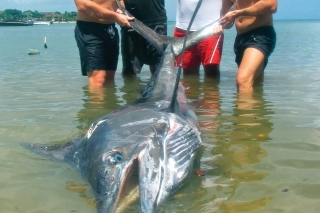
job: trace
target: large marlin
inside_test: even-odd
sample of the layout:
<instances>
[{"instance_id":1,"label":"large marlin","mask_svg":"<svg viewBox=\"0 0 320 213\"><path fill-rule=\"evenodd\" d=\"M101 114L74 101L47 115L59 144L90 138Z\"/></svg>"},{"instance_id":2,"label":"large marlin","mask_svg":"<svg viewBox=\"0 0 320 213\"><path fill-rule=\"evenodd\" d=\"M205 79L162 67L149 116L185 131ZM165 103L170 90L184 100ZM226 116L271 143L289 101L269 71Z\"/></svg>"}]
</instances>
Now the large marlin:
<instances>
[{"instance_id":1,"label":"large marlin","mask_svg":"<svg viewBox=\"0 0 320 213\"><path fill-rule=\"evenodd\" d=\"M92 188L97 200L97 212L102 213L112 213L120 211L120 202L128 193L128 183L138 178L137 184L139 192L141 211L145 213L151 213L156 211L157 207L161 204L185 182L192 172L196 153L202 142L196 116L187 103L183 86L179 82L174 63L175 57L183 51L184 42L186 48L213 34L213 29L220 24L217 20L199 31L193 33L186 40L164 36L160 36L137 20L132 23L133 29L137 31L152 43L162 54L162 58L155 73L148 84L141 92L141 97L133 104L114 111L104 116L93 123L85 135L67 143L48 146L44 145L26 144L23 145L29 149L48 158L61 160L69 163L79 171Z\"/></svg>"}]
</instances>

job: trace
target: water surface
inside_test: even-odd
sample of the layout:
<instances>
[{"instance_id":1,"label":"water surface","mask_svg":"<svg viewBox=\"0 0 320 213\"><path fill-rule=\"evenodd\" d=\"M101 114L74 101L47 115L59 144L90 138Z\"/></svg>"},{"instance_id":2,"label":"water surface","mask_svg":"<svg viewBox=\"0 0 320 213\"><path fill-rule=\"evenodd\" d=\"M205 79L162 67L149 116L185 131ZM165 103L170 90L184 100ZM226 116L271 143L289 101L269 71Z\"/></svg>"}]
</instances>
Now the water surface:
<instances>
[{"instance_id":1,"label":"water surface","mask_svg":"<svg viewBox=\"0 0 320 213\"><path fill-rule=\"evenodd\" d=\"M238 213L243 212L278 213L317 213L320 208L319 200L320 196L320 97L319 93L320 69L320 20L310 21L276 21L275 26L278 39L276 49L270 58L263 83L257 86L255 92L249 96L239 96L236 91L235 82L236 66L232 49L235 33L234 29L226 31L220 81L204 78L202 71L199 76L184 76L182 80L187 89L186 93L190 101L195 105L204 143L199 152L197 168L203 169L207 174L203 177L193 176L165 205L160 208L159 212L201 212ZM131 103L139 96L137 91L147 84L150 74L147 67L136 77L121 77L121 62L114 82L101 89L88 89L87 78L80 75L79 57L73 34L74 24L54 24L49 26L15 27L0 27L0 91L0 212L6 213L17 212L29 213L58 212L95 212L92 192L85 187L86 183L76 171L67 164L48 160L33 154L21 147L18 142L53 144L66 142L83 133L95 119L113 110ZM32 56L27 55L28 48L40 50L40 55ZM126 212L138 212L138 205L134 205ZM43 37L47 38L48 49L43 48ZM169 34L172 34L173 23L169 23Z\"/></svg>"}]
</instances>

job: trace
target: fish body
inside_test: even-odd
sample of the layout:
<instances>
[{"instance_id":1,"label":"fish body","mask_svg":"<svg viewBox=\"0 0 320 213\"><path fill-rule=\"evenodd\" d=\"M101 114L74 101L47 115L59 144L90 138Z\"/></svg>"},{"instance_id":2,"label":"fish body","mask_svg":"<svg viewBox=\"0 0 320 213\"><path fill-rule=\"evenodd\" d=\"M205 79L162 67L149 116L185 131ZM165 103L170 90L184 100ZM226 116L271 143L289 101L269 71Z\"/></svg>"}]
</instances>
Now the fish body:
<instances>
[{"instance_id":1,"label":"fish body","mask_svg":"<svg viewBox=\"0 0 320 213\"><path fill-rule=\"evenodd\" d=\"M184 50L183 39L160 36L137 20L132 23L132 28L150 41L158 50L163 55L155 73L148 84L141 92L141 97L133 104L116 110L100 118L92 124L87 133L65 144L52 145L22 144L27 148L48 158L61 160L69 163L78 170L91 187L97 199L97 212L102 213L117 213L121 205L121 199L136 188L130 190L130 185L135 184L139 186L140 208L143 213L153 213L172 194L181 187L192 173L194 160L198 149L202 143L196 115L187 103L184 87L180 84L174 64L175 57ZM186 47L191 46L206 37L213 34L214 28L220 23L216 21L201 30L190 34L186 41Z\"/></svg>"}]
</instances>

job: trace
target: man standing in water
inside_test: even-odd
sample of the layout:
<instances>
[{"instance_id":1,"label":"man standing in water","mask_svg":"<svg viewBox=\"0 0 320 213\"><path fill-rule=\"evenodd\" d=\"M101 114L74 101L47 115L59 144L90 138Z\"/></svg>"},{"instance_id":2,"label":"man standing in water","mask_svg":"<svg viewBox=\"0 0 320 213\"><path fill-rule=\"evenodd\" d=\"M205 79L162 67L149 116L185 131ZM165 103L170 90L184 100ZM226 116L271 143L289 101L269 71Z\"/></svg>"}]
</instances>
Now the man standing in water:
<instances>
[{"instance_id":1,"label":"man standing in water","mask_svg":"<svg viewBox=\"0 0 320 213\"><path fill-rule=\"evenodd\" d=\"M75 28L75 38L79 49L81 64L82 76L88 76L89 85L103 86L108 81L113 81L115 72L117 66L119 51L119 35L114 23L116 23L122 27L125 26L130 27L129 21L134 19L117 12L118 7L115 0L74 0L78 11L77 18L77 24Z\"/></svg>"},{"instance_id":2,"label":"man standing in water","mask_svg":"<svg viewBox=\"0 0 320 213\"><path fill-rule=\"evenodd\" d=\"M234 44L234 51L236 55L235 61L238 65L238 70L236 79L237 87L239 92L251 92L253 89L253 84L259 77L263 77L263 73L268 61L268 58L275 48L276 40L276 34L273 27L273 19L272 14L276 12L277 8L277 0L236 0L235 10L229 12L219 20L226 23L222 24L224 28L230 28L233 24L235 20L237 35ZM223 0L231 7L235 1L233 0Z\"/></svg>"},{"instance_id":3,"label":"man standing in water","mask_svg":"<svg viewBox=\"0 0 320 213\"><path fill-rule=\"evenodd\" d=\"M218 78L220 75L220 70L219 66L220 64L223 46L223 40L224 36L222 32L220 35L209 36L193 46L185 50L182 65L183 70L185 74L198 74L200 69L200 65L202 64L204 69L205 76L212 76ZM204 0L201 5L190 28L190 33L197 31L216 20L218 20L221 16L227 12L229 8L225 8L230 4L223 5L224 1L222 0ZM184 37L195 9L199 1L200 0L177 0L176 25L174 31L174 37ZM179 66L181 62L181 55L176 58L176 66Z\"/></svg>"},{"instance_id":4,"label":"man standing in water","mask_svg":"<svg viewBox=\"0 0 320 213\"><path fill-rule=\"evenodd\" d=\"M154 73L159 62L160 62L161 56L152 44L151 44L134 30L125 26L121 28L121 50L123 66L122 74L132 74L139 73L141 69L144 64L148 64L152 74ZM120 0L121 4L123 4L128 12L144 24L156 32L161 35L167 35L167 19L164 0Z\"/></svg>"}]
</instances>

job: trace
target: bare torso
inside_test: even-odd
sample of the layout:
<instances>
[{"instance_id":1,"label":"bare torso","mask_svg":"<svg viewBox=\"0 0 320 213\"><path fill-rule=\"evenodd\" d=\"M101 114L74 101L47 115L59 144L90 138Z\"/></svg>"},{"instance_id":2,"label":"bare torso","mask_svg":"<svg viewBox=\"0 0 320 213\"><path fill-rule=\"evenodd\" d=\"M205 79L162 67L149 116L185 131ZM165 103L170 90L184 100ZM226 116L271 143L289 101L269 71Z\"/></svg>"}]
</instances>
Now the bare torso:
<instances>
[{"instance_id":1,"label":"bare torso","mask_svg":"<svg viewBox=\"0 0 320 213\"><path fill-rule=\"evenodd\" d=\"M268 15L248 16L241 16L236 19L236 25L237 33L240 34L244 33L256 28L263 26L271 26L273 25L273 21L272 14L266 14ZM241 9L246 8L252 5L258 1L260 0L237 0L237 5L236 9Z\"/></svg>"},{"instance_id":2,"label":"bare torso","mask_svg":"<svg viewBox=\"0 0 320 213\"><path fill-rule=\"evenodd\" d=\"M110 24L114 23L114 20L108 20L96 18L85 13L78 11L77 18L77 20L85 21L89 22L93 22L105 24ZM93 2L94 2L100 6L104 8L112 11L116 11L117 7L116 2L115 0L89 0Z\"/></svg>"}]
</instances>

